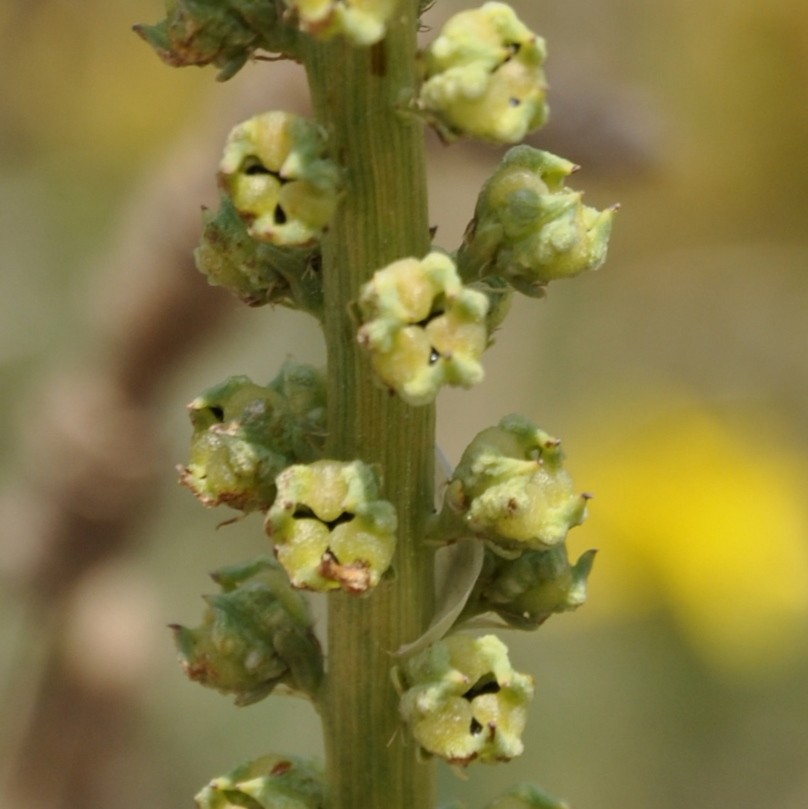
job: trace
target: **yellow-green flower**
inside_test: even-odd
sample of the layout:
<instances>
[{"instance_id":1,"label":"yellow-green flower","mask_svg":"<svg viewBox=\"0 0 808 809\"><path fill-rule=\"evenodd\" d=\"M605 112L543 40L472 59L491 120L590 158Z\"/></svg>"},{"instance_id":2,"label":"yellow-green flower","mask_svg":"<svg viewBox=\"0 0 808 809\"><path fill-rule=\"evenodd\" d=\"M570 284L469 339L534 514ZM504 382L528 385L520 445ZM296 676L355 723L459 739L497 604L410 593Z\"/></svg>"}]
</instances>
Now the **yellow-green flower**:
<instances>
[{"instance_id":1,"label":"yellow-green flower","mask_svg":"<svg viewBox=\"0 0 808 809\"><path fill-rule=\"evenodd\" d=\"M364 46L371 45L383 39L386 33L386 25L401 0L285 0L286 4L297 13L300 26L306 32L318 38L327 39L341 34L355 45Z\"/></svg>"},{"instance_id":2,"label":"yellow-green flower","mask_svg":"<svg viewBox=\"0 0 808 809\"><path fill-rule=\"evenodd\" d=\"M443 384L468 387L482 380L483 370L479 360L488 343L488 296L463 285L449 256L434 251L423 259L405 258L377 271L369 282L362 287L359 303L362 322L357 339L370 355L373 366L381 381L410 404L419 405L432 402Z\"/></svg>"},{"instance_id":3,"label":"yellow-green flower","mask_svg":"<svg viewBox=\"0 0 808 809\"><path fill-rule=\"evenodd\" d=\"M237 126L229 134L219 169L220 185L231 199L235 208L247 224L249 233L253 238L283 246L310 245L317 241L330 222L336 208L340 186L339 168L327 156L326 135L324 129L314 122L288 112L274 111L256 116Z\"/></svg>"},{"instance_id":4,"label":"yellow-green flower","mask_svg":"<svg viewBox=\"0 0 808 809\"><path fill-rule=\"evenodd\" d=\"M527 710L534 691L533 677L513 670L504 644L493 634L477 638L459 633L436 643L404 661L396 672L397 683L403 690L399 712L423 750L457 764L467 764L474 760L489 763L508 760L523 753L521 735L525 727Z\"/></svg>"},{"instance_id":5,"label":"yellow-green flower","mask_svg":"<svg viewBox=\"0 0 808 809\"><path fill-rule=\"evenodd\" d=\"M499 143L516 143L545 122L547 114L545 77L542 68L545 58L545 42L523 24L510 6L499 2L487 2L481 8L458 13L448 20L435 40L428 46L423 55L424 80L419 97L419 105L446 139L466 135Z\"/></svg>"},{"instance_id":6,"label":"yellow-green flower","mask_svg":"<svg viewBox=\"0 0 808 809\"><path fill-rule=\"evenodd\" d=\"M272 540L277 558L284 567L295 587L320 591L339 589L358 595L376 586L391 563L395 547L396 514L392 504L378 498L378 479L371 468L359 461L347 463L330 460L324 460L305 465L289 466L276 479L277 497L266 518L265 530Z\"/></svg>"}]
</instances>

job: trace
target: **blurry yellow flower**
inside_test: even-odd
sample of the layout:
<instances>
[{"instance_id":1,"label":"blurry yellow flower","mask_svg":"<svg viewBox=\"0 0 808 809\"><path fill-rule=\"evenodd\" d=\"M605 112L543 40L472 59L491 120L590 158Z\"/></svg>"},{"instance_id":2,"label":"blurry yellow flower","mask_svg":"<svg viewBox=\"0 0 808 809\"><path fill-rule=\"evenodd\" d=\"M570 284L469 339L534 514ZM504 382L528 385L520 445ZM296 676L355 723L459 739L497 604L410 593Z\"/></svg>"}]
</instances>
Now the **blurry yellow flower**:
<instances>
[{"instance_id":1,"label":"blurry yellow flower","mask_svg":"<svg viewBox=\"0 0 808 809\"><path fill-rule=\"evenodd\" d=\"M602 415L595 430L574 449L577 475L595 492L591 524L579 531L578 540L602 550L590 590L593 610L601 608L623 614L662 604L669 608L689 640L711 665L728 673L759 674L782 665L805 644L808 621L808 517L804 497L808 469L804 460L782 442L775 418L766 417L742 423L711 413L705 407L672 398L643 405L640 416L634 403Z\"/></svg>"}]
</instances>

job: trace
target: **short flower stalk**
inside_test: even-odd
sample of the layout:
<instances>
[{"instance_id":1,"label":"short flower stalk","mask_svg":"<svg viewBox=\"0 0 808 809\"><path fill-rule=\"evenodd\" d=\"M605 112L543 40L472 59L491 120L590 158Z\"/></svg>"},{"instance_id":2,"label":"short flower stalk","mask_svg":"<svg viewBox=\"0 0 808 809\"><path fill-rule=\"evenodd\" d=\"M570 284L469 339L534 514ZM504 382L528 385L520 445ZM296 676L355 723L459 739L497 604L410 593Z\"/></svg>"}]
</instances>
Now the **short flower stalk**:
<instances>
[{"instance_id":1,"label":"short flower stalk","mask_svg":"<svg viewBox=\"0 0 808 809\"><path fill-rule=\"evenodd\" d=\"M231 130L218 171L221 207L205 214L195 261L211 285L223 287L249 306L278 304L310 313L323 331L328 356L325 370L289 361L266 387L236 375L203 392L188 405L192 428L190 459L180 467L180 481L207 507L225 506L264 517L255 560L233 564L212 574L221 592L205 597L207 607L198 628L173 627L181 665L189 678L249 705L273 693L294 692L312 700L323 721L325 764L269 752L210 781L197 796L199 809L357 809L434 809L436 760L462 767L505 762L521 754L535 679L514 666L500 637L474 631L479 618L507 629L535 630L551 616L583 605L595 551L570 562L566 537L586 516L590 495L574 488L558 440L524 417L509 415L471 440L436 503L434 491L435 402L444 386L473 387L485 376L485 353L505 319L513 293L539 297L550 282L597 269L605 259L614 210L597 211L564 184L574 164L526 145L512 148L481 192L462 244L443 248L434 244L427 207L424 126L433 126L446 143L465 137L512 145L543 124L548 115L544 41L501 2L455 14L420 52L415 38L430 3L417 0L169 0L164 21L135 29L170 65L215 65L223 81L265 53L303 63L314 106L310 117L262 110ZM437 615L434 556L437 548L460 548L451 603ZM519 784L486 809L564 809L565 805L534 786ZM306 600L313 594L328 600L327 637L322 644Z\"/></svg>"}]
</instances>

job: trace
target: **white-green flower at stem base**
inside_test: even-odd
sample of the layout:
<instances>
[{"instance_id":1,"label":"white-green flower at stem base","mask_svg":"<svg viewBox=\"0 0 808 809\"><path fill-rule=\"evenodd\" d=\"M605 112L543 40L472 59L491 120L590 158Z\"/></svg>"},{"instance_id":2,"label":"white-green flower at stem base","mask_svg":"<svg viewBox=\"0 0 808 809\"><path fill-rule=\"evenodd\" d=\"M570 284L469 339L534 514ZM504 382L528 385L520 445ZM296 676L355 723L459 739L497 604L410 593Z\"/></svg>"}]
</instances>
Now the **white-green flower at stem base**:
<instances>
[{"instance_id":1,"label":"white-green flower at stem base","mask_svg":"<svg viewBox=\"0 0 808 809\"><path fill-rule=\"evenodd\" d=\"M483 370L479 360L488 344L487 315L490 303L485 293L463 286L452 259L444 253L432 252L423 259L405 258L375 272L371 280L362 287L358 304L362 322L358 335L359 343L370 355L373 368L382 382L409 404L420 405L433 402L442 384L469 387L483 379Z\"/></svg>"},{"instance_id":2,"label":"white-green flower at stem base","mask_svg":"<svg viewBox=\"0 0 808 809\"><path fill-rule=\"evenodd\" d=\"M340 191L340 170L327 156L327 139L325 130L313 121L287 112L273 111L256 116L234 128L229 135L219 169L220 185L246 223L250 237L282 246L311 245L317 241L330 223L337 205Z\"/></svg>"},{"instance_id":3,"label":"white-green flower at stem base","mask_svg":"<svg viewBox=\"0 0 808 809\"><path fill-rule=\"evenodd\" d=\"M547 118L546 85L543 70L545 42L524 25L508 5L498 2L487 2L481 8L457 13L446 22L437 38L428 46L423 55L424 80L417 103L447 141L465 135L499 143L518 143L530 132L541 126Z\"/></svg>"},{"instance_id":4,"label":"white-green flower at stem base","mask_svg":"<svg viewBox=\"0 0 808 809\"><path fill-rule=\"evenodd\" d=\"M323 809L325 802L324 776L321 767L311 761L292 756L269 754L237 767L226 775L215 778L199 792L195 799L198 809L300 809Z\"/></svg>"},{"instance_id":5,"label":"white-green flower at stem base","mask_svg":"<svg viewBox=\"0 0 808 809\"><path fill-rule=\"evenodd\" d=\"M319 454L325 438L325 385L322 373L313 367L290 362L285 363L275 380L266 387L255 384L246 376L232 377L200 394L188 406L193 432L188 464L179 468L181 484L190 489L205 506L225 505L247 512L268 509L275 497L275 478L289 463L313 461Z\"/></svg>"},{"instance_id":6,"label":"white-green flower at stem base","mask_svg":"<svg viewBox=\"0 0 808 809\"><path fill-rule=\"evenodd\" d=\"M352 594L361 594L376 586L390 566L395 549L397 520L393 504L378 498L378 479L372 468L359 461L347 462L322 460L306 465L294 465L283 471L276 479L277 496L266 517L265 530L272 541L277 558L286 570L293 586L318 591L341 589Z\"/></svg>"},{"instance_id":7,"label":"white-green flower at stem base","mask_svg":"<svg viewBox=\"0 0 808 809\"><path fill-rule=\"evenodd\" d=\"M211 576L221 587L222 593L205 597L208 606L201 625L196 630L176 625L172 627L183 670L190 679L234 697L237 705L247 705L264 698L279 684L313 696L322 680L322 655L305 599L291 587L285 574L275 560L263 557L252 561L220 569Z\"/></svg>"},{"instance_id":8,"label":"white-green flower at stem base","mask_svg":"<svg viewBox=\"0 0 808 809\"><path fill-rule=\"evenodd\" d=\"M541 296L547 283L597 269L605 261L615 208L600 211L582 204L582 194L565 187L565 180L577 167L570 161L522 144L508 151L493 175L485 184L478 198L473 219L468 228L457 256L459 271L466 281L491 275L502 276L518 291L534 297Z\"/></svg>"},{"instance_id":9,"label":"white-green flower at stem base","mask_svg":"<svg viewBox=\"0 0 808 809\"><path fill-rule=\"evenodd\" d=\"M336 35L342 35L355 45L364 46L371 45L383 39L386 33L386 26L401 0L284 0L291 9L296 10L300 28L318 39L328 39Z\"/></svg>"},{"instance_id":10,"label":"white-green flower at stem base","mask_svg":"<svg viewBox=\"0 0 808 809\"><path fill-rule=\"evenodd\" d=\"M511 415L502 419L499 424L478 434L464 452L445 491L443 508L437 519L434 534L437 539L449 540L472 534L490 541L493 550L511 556L530 549L548 549L563 542L570 528L581 523L585 517L588 495L574 493L571 477L563 467L563 454L558 441L521 416Z\"/></svg>"},{"instance_id":11,"label":"white-green flower at stem base","mask_svg":"<svg viewBox=\"0 0 808 809\"><path fill-rule=\"evenodd\" d=\"M478 638L458 633L436 643L407 659L394 671L394 678L402 691L400 713L422 750L456 764L467 764L475 760L487 763L509 760L523 752L521 736L526 723L527 708L533 696L534 684L531 676L514 671L510 663L506 647L496 636L490 635Z\"/></svg>"},{"instance_id":12,"label":"white-green flower at stem base","mask_svg":"<svg viewBox=\"0 0 808 809\"><path fill-rule=\"evenodd\" d=\"M520 784L511 788L503 795L486 805L485 809L569 809L569 805L565 802L558 800L541 789L531 784Z\"/></svg>"},{"instance_id":13,"label":"white-green flower at stem base","mask_svg":"<svg viewBox=\"0 0 808 809\"><path fill-rule=\"evenodd\" d=\"M585 602L587 594L587 582L594 560L595 550L584 552L574 565L570 565L565 542L546 550L527 550L515 559L504 558L487 548L482 571L456 623L460 624L484 613L494 613L509 627L527 630L537 629L553 614L575 610Z\"/></svg>"}]
</instances>

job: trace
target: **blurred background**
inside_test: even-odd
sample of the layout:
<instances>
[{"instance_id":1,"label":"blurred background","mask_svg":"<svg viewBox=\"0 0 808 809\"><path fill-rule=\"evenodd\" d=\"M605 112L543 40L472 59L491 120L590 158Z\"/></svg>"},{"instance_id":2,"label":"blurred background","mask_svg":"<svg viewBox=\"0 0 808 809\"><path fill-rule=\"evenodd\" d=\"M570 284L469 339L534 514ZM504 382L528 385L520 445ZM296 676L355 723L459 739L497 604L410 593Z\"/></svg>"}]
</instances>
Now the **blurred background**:
<instances>
[{"instance_id":1,"label":"blurred background","mask_svg":"<svg viewBox=\"0 0 808 809\"><path fill-rule=\"evenodd\" d=\"M518 410L563 440L576 486L594 494L588 522L569 535L570 555L599 548L587 605L574 615L556 616L536 634L507 636L515 664L538 678L524 756L503 767L440 772L441 800L460 799L473 809L516 781L534 780L578 809L721 809L732 806L808 807L808 278L808 8L802 0L512 0L521 17L548 40L552 122L530 140L583 166L572 182L597 207L621 202L608 263L599 273L554 285L542 302L519 300L486 359L487 381L472 391L443 393L439 406L439 442L452 463L477 431ZM203 510L175 481L191 433L183 405L205 388L236 372L267 382L285 357L322 363L325 351L312 321L293 312L244 309L195 273L190 256L200 228L200 206L215 204L215 168L224 135L238 120L268 108L305 109L305 88L294 66L255 63L224 85L209 70L168 70L128 28L163 15L158 0L5 0L0 7L0 385L0 797L3 804L21 809L76 809L192 806L192 796L210 777L263 752L309 753L321 749L314 713L299 701L278 699L237 711L227 699L184 681L165 624L198 622L210 569L266 551L258 516L215 530L230 514ZM501 150L465 143L446 148L430 135L432 216L440 246L454 249ZM440 0L425 20L433 27L462 4Z\"/></svg>"}]
</instances>

